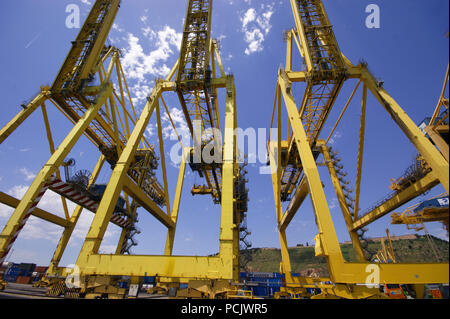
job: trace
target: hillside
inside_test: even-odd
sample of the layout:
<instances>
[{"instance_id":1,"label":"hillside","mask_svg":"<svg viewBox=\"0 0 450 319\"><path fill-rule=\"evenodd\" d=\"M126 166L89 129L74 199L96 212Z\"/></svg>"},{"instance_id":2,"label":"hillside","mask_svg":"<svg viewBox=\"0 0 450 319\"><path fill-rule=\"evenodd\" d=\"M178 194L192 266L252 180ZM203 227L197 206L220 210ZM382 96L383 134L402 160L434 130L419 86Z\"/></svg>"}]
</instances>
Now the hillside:
<instances>
[{"instance_id":1,"label":"hillside","mask_svg":"<svg viewBox=\"0 0 450 319\"><path fill-rule=\"evenodd\" d=\"M431 247L427 238L423 236L419 236L415 239L402 239L393 241L393 246L396 257L399 262L415 263L428 262L437 262L437 259ZM316 269L320 276L327 276L328 274L325 258L321 257L315 257L314 246L303 247L298 247L288 248L291 260L292 271L304 275L311 271L311 269ZM281 253L279 249L271 248L254 248L250 250L252 259L248 264L248 270L255 272L279 272L279 267L281 260ZM432 236L433 241L436 247L437 253L440 257L442 261L449 262L449 242ZM341 244L341 249L345 260L352 262L356 262L356 256L351 244ZM371 241L368 247L371 251L378 251L381 247L381 243L376 241Z\"/></svg>"}]
</instances>

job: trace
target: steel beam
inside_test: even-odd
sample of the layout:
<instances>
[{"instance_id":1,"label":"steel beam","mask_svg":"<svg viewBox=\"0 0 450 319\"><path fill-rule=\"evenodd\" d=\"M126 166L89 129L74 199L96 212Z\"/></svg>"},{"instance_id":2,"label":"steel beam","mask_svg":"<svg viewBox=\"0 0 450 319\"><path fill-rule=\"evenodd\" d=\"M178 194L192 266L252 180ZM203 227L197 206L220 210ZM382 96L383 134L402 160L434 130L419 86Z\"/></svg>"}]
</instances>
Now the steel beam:
<instances>
[{"instance_id":1,"label":"steel beam","mask_svg":"<svg viewBox=\"0 0 450 319\"><path fill-rule=\"evenodd\" d=\"M362 70L362 79L372 93L385 109L392 118L423 157L432 169L435 175L440 181L445 190L449 193L449 164L444 157L423 134L417 126L397 103L382 87L378 86L376 81L370 73L364 67Z\"/></svg>"},{"instance_id":2,"label":"steel beam","mask_svg":"<svg viewBox=\"0 0 450 319\"><path fill-rule=\"evenodd\" d=\"M136 150L143 136L145 130L161 93L161 86L159 81L155 87L145 106L139 119L136 124L134 129L113 171L104 194L98 208L90 229L78 258L78 263L83 264L87 256L93 253L97 253L99 248L108 224L113 212L127 177L127 173ZM161 218L163 214L159 214Z\"/></svg>"},{"instance_id":3,"label":"steel beam","mask_svg":"<svg viewBox=\"0 0 450 319\"><path fill-rule=\"evenodd\" d=\"M31 214L36 217L54 224L63 227L68 227L70 224L70 222L63 218L36 207ZM5 193L1 192L0 193L0 202L12 208L16 208L20 202L21 201Z\"/></svg>"},{"instance_id":4,"label":"steel beam","mask_svg":"<svg viewBox=\"0 0 450 319\"><path fill-rule=\"evenodd\" d=\"M433 172L431 172L418 181L412 185L401 191L385 202L360 218L353 222L351 229L353 232L369 224L391 212L397 208L418 196L426 191L439 184L439 180L434 176Z\"/></svg>"},{"instance_id":5,"label":"steel beam","mask_svg":"<svg viewBox=\"0 0 450 319\"><path fill-rule=\"evenodd\" d=\"M159 221L165 226L169 228L174 228L175 224L167 213L162 210L142 189L127 176L123 176L123 190L129 195L145 209L155 217Z\"/></svg>"},{"instance_id":6,"label":"steel beam","mask_svg":"<svg viewBox=\"0 0 450 319\"><path fill-rule=\"evenodd\" d=\"M41 105L47 100L47 93L41 92L22 110L12 119L0 130L0 144L13 132Z\"/></svg>"},{"instance_id":7,"label":"steel beam","mask_svg":"<svg viewBox=\"0 0 450 319\"><path fill-rule=\"evenodd\" d=\"M303 176L298 185L294 195L285 212L279 225L279 230L283 231L287 228L293 218L306 197L309 193L309 191L305 176Z\"/></svg>"},{"instance_id":8,"label":"steel beam","mask_svg":"<svg viewBox=\"0 0 450 319\"><path fill-rule=\"evenodd\" d=\"M8 247L13 235L20 229L22 220L26 217L36 198L43 188L46 182L50 177L59 167L62 163L80 137L94 118L101 107L105 102L105 100L112 90L112 85L108 82L104 87L97 100L96 104L91 105L91 106L76 124L47 162L39 172L10 218L3 230L0 236L0 255L4 254L8 248Z\"/></svg>"}]
</instances>

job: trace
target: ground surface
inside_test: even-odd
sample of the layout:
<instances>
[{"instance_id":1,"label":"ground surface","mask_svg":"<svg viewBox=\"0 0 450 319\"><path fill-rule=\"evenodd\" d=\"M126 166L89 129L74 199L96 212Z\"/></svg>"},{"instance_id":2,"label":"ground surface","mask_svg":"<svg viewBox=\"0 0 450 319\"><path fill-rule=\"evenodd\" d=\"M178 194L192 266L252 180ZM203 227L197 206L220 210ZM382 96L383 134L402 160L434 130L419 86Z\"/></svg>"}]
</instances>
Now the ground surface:
<instances>
[{"instance_id":1,"label":"ground surface","mask_svg":"<svg viewBox=\"0 0 450 319\"><path fill-rule=\"evenodd\" d=\"M47 297L45 294L46 288L36 288L29 284L7 283L7 287L5 290L0 292L0 299L62 299L65 297ZM166 296L154 295L150 295L146 293L142 292L138 295L138 299L163 299L167 298Z\"/></svg>"}]
</instances>

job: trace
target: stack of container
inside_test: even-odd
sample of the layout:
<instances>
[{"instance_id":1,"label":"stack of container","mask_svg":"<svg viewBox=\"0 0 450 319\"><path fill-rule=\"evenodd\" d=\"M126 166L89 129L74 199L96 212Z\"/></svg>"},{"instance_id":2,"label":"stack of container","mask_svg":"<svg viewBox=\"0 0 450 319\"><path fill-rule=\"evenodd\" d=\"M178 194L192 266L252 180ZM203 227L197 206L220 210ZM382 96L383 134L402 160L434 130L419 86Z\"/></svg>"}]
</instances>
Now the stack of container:
<instances>
[{"instance_id":1,"label":"stack of container","mask_svg":"<svg viewBox=\"0 0 450 319\"><path fill-rule=\"evenodd\" d=\"M6 267L8 267L5 271L3 278L4 281L9 282L16 282L17 279L20 273L20 269L17 267L20 265L12 263L11 263Z\"/></svg>"},{"instance_id":2,"label":"stack of container","mask_svg":"<svg viewBox=\"0 0 450 319\"><path fill-rule=\"evenodd\" d=\"M246 284L246 288L252 290L253 295L259 297L271 297L277 292L279 292L284 278L280 273L268 272L247 272L249 273L241 272L241 280Z\"/></svg>"},{"instance_id":3,"label":"stack of container","mask_svg":"<svg viewBox=\"0 0 450 319\"><path fill-rule=\"evenodd\" d=\"M25 284L30 284L31 280L32 274L36 266L36 264L24 263L22 263L18 265L19 272L16 281L16 283Z\"/></svg>"},{"instance_id":4,"label":"stack of container","mask_svg":"<svg viewBox=\"0 0 450 319\"><path fill-rule=\"evenodd\" d=\"M48 268L49 267L41 266L36 266L33 273L32 272L32 277L31 282L33 283L38 281L42 279L42 278L45 274Z\"/></svg>"},{"instance_id":5,"label":"stack of container","mask_svg":"<svg viewBox=\"0 0 450 319\"><path fill-rule=\"evenodd\" d=\"M33 276L33 272L37 266L35 264L25 263L18 264L16 263L8 263L4 272L3 280L9 282L14 282L22 284L30 284Z\"/></svg>"},{"instance_id":6,"label":"stack of container","mask_svg":"<svg viewBox=\"0 0 450 319\"><path fill-rule=\"evenodd\" d=\"M245 288L252 290L254 296L261 297L272 297L275 293L280 291L282 286L285 284L285 276L284 274L268 272L241 272L240 276ZM307 288L307 292L312 295L320 293L320 289L316 288ZM298 277L301 275L297 273L292 273L292 277Z\"/></svg>"}]
</instances>

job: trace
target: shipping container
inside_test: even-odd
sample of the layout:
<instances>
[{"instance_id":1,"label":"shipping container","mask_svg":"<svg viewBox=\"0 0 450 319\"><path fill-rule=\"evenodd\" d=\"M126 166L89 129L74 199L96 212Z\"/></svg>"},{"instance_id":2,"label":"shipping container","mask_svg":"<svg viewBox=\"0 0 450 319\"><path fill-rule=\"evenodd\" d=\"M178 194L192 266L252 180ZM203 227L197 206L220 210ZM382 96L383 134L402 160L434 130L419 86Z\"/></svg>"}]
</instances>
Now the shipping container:
<instances>
[{"instance_id":1,"label":"shipping container","mask_svg":"<svg viewBox=\"0 0 450 319\"><path fill-rule=\"evenodd\" d=\"M3 277L3 280L7 282L16 282L18 276L16 275L10 275L12 274L6 275L6 273Z\"/></svg>"},{"instance_id":2,"label":"shipping container","mask_svg":"<svg viewBox=\"0 0 450 319\"><path fill-rule=\"evenodd\" d=\"M32 283L34 283L40 280L41 278L42 280L43 275L39 275L37 276L33 276L31 280Z\"/></svg>"},{"instance_id":3,"label":"shipping container","mask_svg":"<svg viewBox=\"0 0 450 319\"><path fill-rule=\"evenodd\" d=\"M16 283L23 284L29 284L31 281L31 277L25 276L18 276L16 282Z\"/></svg>"},{"instance_id":4,"label":"shipping container","mask_svg":"<svg viewBox=\"0 0 450 319\"><path fill-rule=\"evenodd\" d=\"M155 277L144 276L143 279L143 284L154 284L156 279Z\"/></svg>"},{"instance_id":5,"label":"shipping container","mask_svg":"<svg viewBox=\"0 0 450 319\"><path fill-rule=\"evenodd\" d=\"M124 281L122 282L118 282L119 288L127 289L128 287L128 282Z\"/></svg>"},{"instance_id":6,"label":"shipping container","mask_svg":"<svg viewBox=\"0 0 450 319\"><path fill-rule=\"evenodd\" d=\"M20 275L20 271L19 269L14 267L12 267L8 268L5 272L5 276L6 275L16 276L16 277Z\"/></svg>"},{"instance_id":7,"label":"shipping container","mask_svg":"<svg viewBox=\"0 0 450 319\"><path fill-rule=\"evenodd\" d=\"M40 266L36 266L34 270L34 272L41 273L45 273L47 271L48 267Z\"/></svg>"},{"instance_id":8,"label":"shipping container","mask_svg":"<svg viewBox=\"0 0 450 319\"><path fill-rule=\"evenodd\" d=\"M28 263L22 263L17 267L22 270L26 272L33 272L36 266L36 264Z\"/></svg>"}]
</instances>

